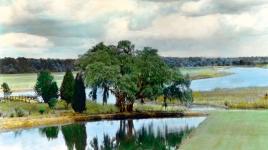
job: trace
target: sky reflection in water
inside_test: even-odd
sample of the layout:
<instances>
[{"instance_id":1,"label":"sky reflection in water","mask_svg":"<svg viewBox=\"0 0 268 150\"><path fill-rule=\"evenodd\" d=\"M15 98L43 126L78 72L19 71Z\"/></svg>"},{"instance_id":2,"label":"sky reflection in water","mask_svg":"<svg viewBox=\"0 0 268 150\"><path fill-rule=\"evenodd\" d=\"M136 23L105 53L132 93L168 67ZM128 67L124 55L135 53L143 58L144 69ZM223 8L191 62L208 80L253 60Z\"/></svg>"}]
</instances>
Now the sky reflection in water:
<instances>
[{"instance_id":1,"label":"sky reflection in water","mask_svg":"<svg viewBox=\"0 0 268 150\"><path fill-rule=\"evenodd\" d=\"M139 148L143 149L147 148L164 149L174 149L180 142L191 130L199 125L206 117L195 117L193 118L178 118L156 119L127 120L123 121L103 121L91 122L44 128L36 128L12 132L8 132L0 133L0 149L17 150L33 150L37 149L54 150L61 150L74 148L79 150L92 149L135 149Z\"/></svg>"}]
</instances>

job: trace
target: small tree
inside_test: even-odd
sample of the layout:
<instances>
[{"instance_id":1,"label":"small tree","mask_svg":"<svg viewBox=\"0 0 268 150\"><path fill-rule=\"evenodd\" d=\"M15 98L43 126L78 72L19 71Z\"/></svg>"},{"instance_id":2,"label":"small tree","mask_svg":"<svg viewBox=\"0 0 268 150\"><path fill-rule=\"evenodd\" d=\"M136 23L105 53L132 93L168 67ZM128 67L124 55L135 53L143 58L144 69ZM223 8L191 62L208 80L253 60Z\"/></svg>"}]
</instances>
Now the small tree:
<instances>
[{"instance_id":1,"label":"small tree","mask_svg":"<svg viewBox=\"0 0 268 150\"><path fill-rule=\"evenodd\" d=\"M66 108L68 108L68 105L72 102L74 91L74 78L73 74L69 69L65 74L63 80L60 90L60 94L61 98L62 99L67 103Z\"/></svg>"},{"instance_id":2,"label":"small tree","mask_svg":"<svg viewBox=\"0 0 268 150\"><path fill-rule=\"evenodd\" d=\"M41 96L45 103L48 103L50 99L54 98L58 98L58 87L56 82L55 82L53 77L49 71L41 71L38 75L36 84L34 90L35 88L36 93L40 96Z\"/></svg>"},{"instance_id":3,"label":"small tree","mask_svg":"<svg viewBox=\"0 0 268 150\"><path fill-rule=\"evenodd\" d=\"M72 102L72 107L76 113L77 112L82 113L85 109L86 111L86 98L84 82L82 76L81 72L80 74L79 72L76 76L74 87L74 96Z\"/></svg>"},{"instance_id":4,"label":"small tree","mask_svg":"<svg viewBox=\"0 0 268 150\"><path fill-rule=\"evenodd\" d=\"M12 93L11 89L10 89L8 84L4 82L1 86L2 90L3 88L4 98L5 98L11 95Z\"/></svg>"},{"instance_id":5,"label":"small tree","mask_svg":"<svg viewBox=\"0 0 268 150\"><path fill-rule=\"evenodd\" d=\"M164 89L163 91L164 95L164 102L166 106L166 99L173 99L171 98L177 99L183 104L187 106L188 106L193 102L192 91L190 88L191 81L188 75L184 77L173 81L173 83L165 88Z\"/></svg>"}]
</instances>

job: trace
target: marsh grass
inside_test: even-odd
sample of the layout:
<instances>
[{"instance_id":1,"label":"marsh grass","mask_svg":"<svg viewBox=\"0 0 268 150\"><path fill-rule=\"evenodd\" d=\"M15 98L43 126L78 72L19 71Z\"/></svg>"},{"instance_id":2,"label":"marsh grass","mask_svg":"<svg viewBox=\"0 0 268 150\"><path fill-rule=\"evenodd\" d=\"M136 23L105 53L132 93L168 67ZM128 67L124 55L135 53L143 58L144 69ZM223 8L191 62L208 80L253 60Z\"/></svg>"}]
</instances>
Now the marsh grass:
<instances>
[{"instance_id":1,"label":"marsh grass","mask_svg":"<svg viewBox=\"0 0 268 150\"><path fill-rule=\"evenodd\" d=\"M268 99L266 98L262 98L262 99L254 101L244 101L236 102L228 103L227 101L226 105L228 108L233 109L267 109L268 107Z\"/></svg>"},{"instance_id":2,"label":"marsh grass","mask_svg":"<svg viewBox=\"0 0 268 150\"><path fill-rule=\"evenodd\" d=\"M229 67L222 67L216 66L218 67L193 67L183 68L179 68L183 75L184 74L189 74L189 75L192 80L208 78L218 77L225 76L232 74L232 73L225 70Z\"/></svg>"},{"instance_id":3,"label":"marsh grass","mask_svg":"<svg viewBox=\"0 0 268 150\"><path fill-rule=\"evenodd\" d=\"M233 104L239 104L240 102L240 105L252 104L256 104L257 105L263 103L262 99L263 100L265 95L268 91L268 88L266 87L253 87L249 88L245 88L227 89L217 89L212 91L198 92L194 92L193 95L194 99L194 103L201 104L209 104L220 105L224 105L228 104L229 106Z\"/></svg>"}]
</instances>

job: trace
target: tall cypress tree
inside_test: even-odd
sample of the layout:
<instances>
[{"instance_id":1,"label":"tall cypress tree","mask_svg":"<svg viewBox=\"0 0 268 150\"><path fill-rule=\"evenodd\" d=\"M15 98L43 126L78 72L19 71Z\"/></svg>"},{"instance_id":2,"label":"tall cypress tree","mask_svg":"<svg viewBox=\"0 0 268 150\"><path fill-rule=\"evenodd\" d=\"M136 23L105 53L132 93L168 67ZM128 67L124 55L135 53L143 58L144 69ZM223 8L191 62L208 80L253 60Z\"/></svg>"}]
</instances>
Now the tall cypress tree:
<instances>
[{"instance_id":1,"label":"tall cypress tree","mask_svg":"<svg viewBox=\"0 0 268 150\"><path fill-rule=\"evenodd\" d=\"M82 75L81 73L77 73L74 86L74 94L72 102L72 107L76 113L77 112L82 113L85 109L86 111L86 99L85 88L83 80Z\"/></svg>"},{"instance_id":2,"label":"tall cypress tree","mask_svg":"<svg viewBox=\"0 0 268 150\"><path fill-rule=\"evenodd\" d=\"M75 84L73 73L69 70L67 70L64 76L62 84L60 89L60 93L61 99L63 99L66 103L68 108L68 105L72 102L74 91L74 82Z\"/></svg>"}]
</instances>

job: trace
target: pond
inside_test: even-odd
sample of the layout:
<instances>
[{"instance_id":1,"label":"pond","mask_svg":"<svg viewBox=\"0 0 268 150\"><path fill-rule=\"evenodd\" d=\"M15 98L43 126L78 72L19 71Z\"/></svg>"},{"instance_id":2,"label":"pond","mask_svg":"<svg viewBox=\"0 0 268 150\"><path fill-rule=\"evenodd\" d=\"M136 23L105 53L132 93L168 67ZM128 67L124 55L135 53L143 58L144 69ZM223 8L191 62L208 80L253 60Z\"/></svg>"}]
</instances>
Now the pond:
<instances>
[{"instance_id":1,"label":"pond","mask_svg":"<svg viewBox=\"0 0 268 150\"><path fill-rule=\"evenodd\" d=\"M191 88L195 91L208 91L213 90L219 88L234 88L253 87L263 87L268 86L268 69L263 68L251 67L233 67L235 68L230 68L225 70L234 74L230 75L227 76L214 78L202 79L192 81Z\"/></svg>"},{"instance_id":2,"label":"pond","mask_svg":"<svg viewBox=\"0 0 268 150\"><path fill-rule=\"evenodd\" d=\"M29 150L38 149L53 150L74 149L78 150L95 149L123 149L121 150L130 149L153 149L158 150L170 149L170 150L178 148L182 140L195 128L203 121L205 120L205 117L194 117L190 118L175 118L153 119L123 120L89 122L66 125L40 128L27 129L0 133L0 149L21 150Z\"/></svg>"}]
</instances>

